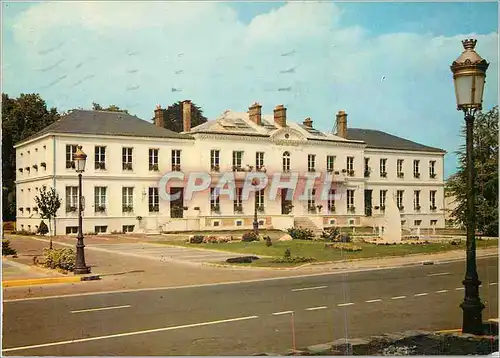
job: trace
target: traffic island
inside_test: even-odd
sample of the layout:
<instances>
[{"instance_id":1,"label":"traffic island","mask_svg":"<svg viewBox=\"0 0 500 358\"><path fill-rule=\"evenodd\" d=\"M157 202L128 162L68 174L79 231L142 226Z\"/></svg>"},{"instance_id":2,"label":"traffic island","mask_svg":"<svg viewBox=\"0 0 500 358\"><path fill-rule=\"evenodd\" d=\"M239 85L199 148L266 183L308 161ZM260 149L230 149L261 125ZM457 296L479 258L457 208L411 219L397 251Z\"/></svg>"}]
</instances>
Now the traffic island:
<instances>
[{"instance_id":1,"label":"traffic island","mask_svg":"<svg viewBox=\"0 0 500 358\"><path fill-rule=\"evenodd\" d=\"M494 335L486 335L480 336L455 332L408 331L396 333L391 333L365 338L346 339L342 338L330 343L314 345L304 348L288 351L279 355L286 356L328 356L343 355L366 356L391 356L424 355L488 355L499 351L498 332L498 325L485 325L485 333L494 333ZM279 354L271 353L258 353L253 356L274 356Z\"/></svg>"}]
</instances>

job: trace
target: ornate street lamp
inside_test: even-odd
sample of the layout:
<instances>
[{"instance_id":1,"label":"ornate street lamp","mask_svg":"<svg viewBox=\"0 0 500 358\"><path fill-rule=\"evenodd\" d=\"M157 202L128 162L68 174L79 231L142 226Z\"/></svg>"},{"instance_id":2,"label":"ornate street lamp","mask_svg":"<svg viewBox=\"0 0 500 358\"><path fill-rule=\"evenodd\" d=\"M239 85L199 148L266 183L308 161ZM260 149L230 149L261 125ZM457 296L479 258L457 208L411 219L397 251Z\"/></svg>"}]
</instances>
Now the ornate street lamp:
<instances>
[{"instance_id":1,"label":"ornate street lamp","mask_svg":"<svg viewBox=\"0 0 500 358\"><path fill-rule=\"evenodd\" d=\"M259 233L258 213L258 204L257 197L258 193L259 192L255 191L255 199L254 212L253 231L256 234L254 235L258 235ZM252 185L256 186L258 185L258 181L255 179L252 180Z\"/></svg>"},{"instance_id":2,"label":"ornate street lamp","mask_svg":"<svg viewBox=\"0 0 500 358\"><path fill-rule=\"evenodd\" d=\"M476 222L475 213L475 204L474 181L475 180L473 150L473 130L474 118L477 111L482 109L482 100L487 68L489 64L477 54L474 49L477 41L473 39L467 39L462 42L465 51L452 63L451 68L453 75L457 104L457 109L464 112L466 127L466 157L467 179L467 224L466 271L465 278L462 282L465 288L464 302L460 305L463 311L462 333L480 334L484 333L482 318L482 311L485 307L479 296L479 287L481 283L477 274L476 257L475 226Z\"/></svg>"},{"instance_id":3,"label":"ornate street lamp","mask_svg":"<svg viewBox=\"0 0 500 358\"><path fill-rule=\"evenodd\" d=\"M85 169L87 155L82 151L82 147L78 146L73 158L74 159L76 172L78 173L79 182L78 203L78 229L76 251L76 262L74 272L74 274L86 274L90 273L90 267L87 267L85 261L84 246L85 248L82 226L82 173Z\"/></svg>"}]
</instances>

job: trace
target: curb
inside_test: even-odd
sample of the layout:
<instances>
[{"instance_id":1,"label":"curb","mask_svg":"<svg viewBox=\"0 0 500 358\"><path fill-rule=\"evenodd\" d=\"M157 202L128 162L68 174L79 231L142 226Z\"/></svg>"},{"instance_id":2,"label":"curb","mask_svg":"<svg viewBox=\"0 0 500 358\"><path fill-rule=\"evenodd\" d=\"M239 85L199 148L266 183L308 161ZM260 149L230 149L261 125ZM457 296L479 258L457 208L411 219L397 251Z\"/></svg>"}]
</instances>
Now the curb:
<instances>
[{"instance_id":1,"label":"curb","mask_svg":"<svg viewBox=\"0 0 500 358\"><path fill-rule=\"evenodd\" d=\"M2 286L5 288L12 287L16 287L38 285L51 284L80 282L89 281L100 280L100 275L91 275L89 276L80 276L60 277L42 278L32 279L10 280L2 281Z\"/></svg>"}]
</instances>

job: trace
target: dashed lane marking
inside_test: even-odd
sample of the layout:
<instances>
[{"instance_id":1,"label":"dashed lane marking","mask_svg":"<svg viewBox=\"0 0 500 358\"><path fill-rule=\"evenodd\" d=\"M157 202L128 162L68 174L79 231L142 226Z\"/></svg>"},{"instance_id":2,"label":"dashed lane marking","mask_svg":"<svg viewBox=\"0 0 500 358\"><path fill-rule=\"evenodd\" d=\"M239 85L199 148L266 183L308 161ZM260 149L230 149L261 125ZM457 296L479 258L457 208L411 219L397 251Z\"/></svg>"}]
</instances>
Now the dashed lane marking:
<instances>
[{"instance_id":1,"label":"dashed lane marking","mask_svg":"<svg viewBox=\"0 0 500 358\"><path fill-rule=\"evenodd\" d=\"M403 299L407 297L405 296L398 296L394 297L391 297L392 300Z\"/></svg>"},{"instance_id":2,"label":"dashed lane marking","mask_svg":"<svg viewBox=\"0 0 500 358\"><path fill-rule=\"evenodd\" d=\"M91 312L109 310L126 308L130 308L132 306L128 305L123 305L121 306L104 307L98 308L87 309L77 310L71 311L71 313L78 313Z\"/></svg>"},{"instance_id":3,"label":"dashed lane marking","mask_svg":"<svg viewBox=\"0 0 500 358\"><path fill-rule=\"evenodd\" d=\"M328 307L326 306L320 306L316 307L313 307L304 309L307 311L313 311L318 310L325 309Z\"/></svg>"},{"instance_id":4,"label":"dashed lane marking","mask_svg":"<svg viewBox=\"0 0 500 358\"><path fill-rule=\"evenodd\" d=\"M428 293L427 293L420 293L413 295L417 297L424 296L428 295Z\"/></svg>"},{"instance_id":5,"label":"dashed lane marking","mask_svg":"<svg viewBox=\"0 0 500 358\"><path fill-rule=\"evenodd\" d=\"M445 289L446 290L439 290L435 292L437 293L445 293L449 291Z\"/></svg>"},{"instance_id":6,"label":"dashed lane marking","mask_svg":"<svg viewBox=\"0 0 500 358\"><path fill-rule=\"evenodd\" d=\"M455 290L463 290L466 288L462 287L459 287L455 288Z\"/></svg>"},{"instance_id":7,"label":"dashed lane marking","mask_svg":"<svg viewBox=\"0 0 500 358\"><path fill-rule=\"evenodd\" d=\"M318 286L314 287L308 287L304 288L292 289L292 292L304 291L309 290L314 290L327 288L329 286Z\"/></svg>"},{"instance_id":8,"label":"dashed lane marking","mask_svg":"<svg viewBox=\"0 0 500 358\"><path fill-rule=\"evenodd\" d=\"M495 282L491 282L490 285L496 285L499 283Z\"/></svg>"},{"instance_id":9,"label":"dashed lane marking","mask_svg":"<svg viewBox=\"0 0 500 358\"><path fill-rule=\"evenodd\" d=\"M290 314L294 312L295 311L284 311L280 312L273 313L271 314L277 316L279 315Z\"/></svg>"},{"instance_id":10,"label":"dashed lane marking","mask_svg":"<svg viewBox=\"0 0 500 358\"><path fill-rule=\"evenodd\" d=\"M383 300L379 299L373 299L372 300L368 300L364 301L367 303L380 302Z\"/></svg>"},{"instance_id":11,"label":"dashed lane marking","mask_svg":"<svg viewBox=\"0 0 500 358\"><path fill-rule=\"evenodd\" d=\"M53 342L49 343L26 346L8 348L1 350L4 352L8 352L26 350L30 349L64 345L85 342L100 340L145 334L189 328L205 326L233 322L249 320L258 318L260 316L247 316L245 317L241 317L221 320L204 322L177 326L164 327L160 328L140 331L136 331L109 335L84 338L64 341Z\"/></svg>"},{"instance_id":12,"label":"dashed lane marking","mask_svg":"<svg viewBox=\"0 0 500 358\"><path fill-rule=\"evenodd\" d=\"M448 272L444 272L440 273L428 274L427 277L439 276L446 275L450 275L450 273Z\"/></svg>"},{"instance_id":13,"label":"dashed lane marking","mask_svg":"<svg viewBox=\"0 0 500 358\"><path fill-rule=\"evenodd\" d=\"M342 303L344 304L339 304L336 306L341 307L347 306L354 305L354 303Z\"/></svg>"}]
</instances>

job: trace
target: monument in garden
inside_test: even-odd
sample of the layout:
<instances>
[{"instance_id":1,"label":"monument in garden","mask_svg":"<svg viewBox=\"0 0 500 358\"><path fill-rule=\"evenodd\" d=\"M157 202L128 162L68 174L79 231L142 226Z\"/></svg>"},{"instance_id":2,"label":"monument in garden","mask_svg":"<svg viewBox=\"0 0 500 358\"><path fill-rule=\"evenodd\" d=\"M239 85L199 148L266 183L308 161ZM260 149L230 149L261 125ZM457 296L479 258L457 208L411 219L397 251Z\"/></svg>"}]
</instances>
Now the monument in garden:
<instances>
[{"instance_id":1,"label":"monument in garden","mask_svg":"<svg viewBox=\"0 0 500 358\"><path fill-rule=\"evenodd\" d=\"M401 243L402 239L401 217L400 216L399 208L397 207L396 200L394 193L392 193L386 196L386 204L383 222L382 225L383 228L379 234L382 239L378 242L391 243Z\"/></svg>"}]
</instances>

